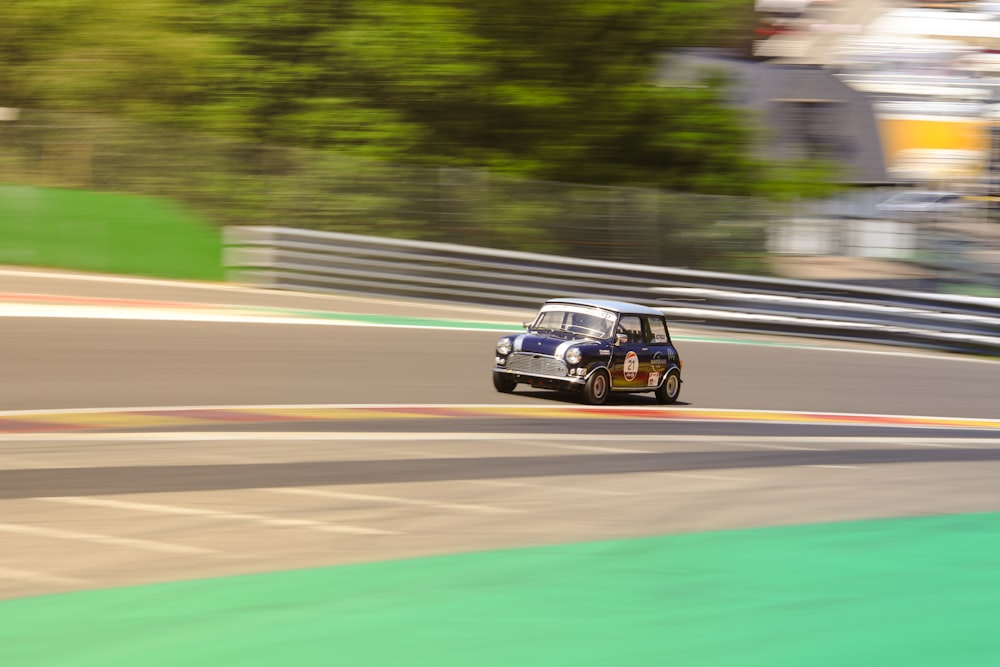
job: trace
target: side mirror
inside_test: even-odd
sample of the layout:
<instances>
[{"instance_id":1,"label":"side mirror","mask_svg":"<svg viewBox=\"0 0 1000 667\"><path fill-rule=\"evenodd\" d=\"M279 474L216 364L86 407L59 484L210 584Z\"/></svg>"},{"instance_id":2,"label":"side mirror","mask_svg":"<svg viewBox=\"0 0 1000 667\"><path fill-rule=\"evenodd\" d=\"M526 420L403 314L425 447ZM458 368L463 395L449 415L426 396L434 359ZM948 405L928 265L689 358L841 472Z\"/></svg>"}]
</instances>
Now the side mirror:
<instances>
[{"instance_id":1,"label":"side mirror","mask_svg":"<svg viewBox=\"0 0 1000 667\"><path fill-rule=\"evenodd\" d=\"M529 321L524 321L526 322L522 322L522 327L525 329L529 329L531 326L533 322Z\"/></svg>"},{"instance_id":2,"label":"side mirror","mask_svg":"<svg viewBox=\"0 0 1000 667\"><path fill-rule=\"evenodd\" d=\"M629 338L627 334L621 333L617 333L615 337L615 345L620 346L628 342Z\"/></svg>"}]
</instances>

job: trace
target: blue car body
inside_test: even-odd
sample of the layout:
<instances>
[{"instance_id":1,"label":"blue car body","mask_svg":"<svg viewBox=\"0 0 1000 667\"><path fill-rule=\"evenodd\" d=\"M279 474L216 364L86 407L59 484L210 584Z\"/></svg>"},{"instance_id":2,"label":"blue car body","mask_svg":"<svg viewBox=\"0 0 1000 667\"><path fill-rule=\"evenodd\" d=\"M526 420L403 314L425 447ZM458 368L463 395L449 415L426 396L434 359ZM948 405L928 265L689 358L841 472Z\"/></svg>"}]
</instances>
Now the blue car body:
<instances>
[{"instance_id":1,"label":"blue car body","mask_svg":"<svg viewBox=\"0 0 1000 667\"><path fill-rule=\"evenodd\" d=\"M600 299L555 298L545 302L532 322L525 324L526 332L501 337L497 343L493 382L498 391L509 393L520 383L539 388L580 392L587 403L602 404L612 392L653 392L661 403L676 403L680 391L682 362L670 336L665 316L661 311L637 304Z\"/></svg>"}]
</instances>

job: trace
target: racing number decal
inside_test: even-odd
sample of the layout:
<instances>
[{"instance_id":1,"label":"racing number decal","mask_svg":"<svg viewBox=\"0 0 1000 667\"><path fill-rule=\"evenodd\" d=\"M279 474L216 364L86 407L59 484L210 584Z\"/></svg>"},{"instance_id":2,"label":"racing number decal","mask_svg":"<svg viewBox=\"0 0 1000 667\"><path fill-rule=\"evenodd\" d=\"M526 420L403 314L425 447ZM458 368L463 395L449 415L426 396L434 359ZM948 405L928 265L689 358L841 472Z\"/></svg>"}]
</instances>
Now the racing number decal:
<instances>
[{"instance_id":1,"label":"racing number decal","mask_svg":"<svg viewBox=\"0 0 1000 667\"><path fill-rule=\"evenodd\" d=\"M631 381L635 379L638 373L639 367L639 360L637 354L633 351L629 351L624 359L623 370L624 376L627 381Z\"/></svg>"}]
</instances>

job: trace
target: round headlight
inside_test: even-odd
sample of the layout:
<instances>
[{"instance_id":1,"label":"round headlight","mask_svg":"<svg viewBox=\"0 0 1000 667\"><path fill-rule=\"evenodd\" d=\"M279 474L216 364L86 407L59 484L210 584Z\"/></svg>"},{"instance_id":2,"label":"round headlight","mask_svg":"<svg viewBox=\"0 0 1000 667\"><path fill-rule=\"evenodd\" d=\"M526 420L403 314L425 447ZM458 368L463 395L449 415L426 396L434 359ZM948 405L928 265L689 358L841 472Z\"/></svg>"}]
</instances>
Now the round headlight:
<instances>
[{"instance_id":1,"label":"round headlight","mask_svg":"<svg viewBox=\"0 0 1000 667\"><path fill-rule=\"evenodd\" d=\"M574 365L580 363L582 356L580 349L577 347L571 347L566 351L565 355L565 359L567 363Z\"/></svg>"},{"instance_id":2,"label":"round headlight","mask_svg":"<svg viewBox=\"0 0 1000 667\"><path fill-rule=\"evenodd\" d=\"M508 355L512 350L512 342L510 338L503 338L498 341L496 350L498 354L503 355Z\"/></svg>"}]
</instances>

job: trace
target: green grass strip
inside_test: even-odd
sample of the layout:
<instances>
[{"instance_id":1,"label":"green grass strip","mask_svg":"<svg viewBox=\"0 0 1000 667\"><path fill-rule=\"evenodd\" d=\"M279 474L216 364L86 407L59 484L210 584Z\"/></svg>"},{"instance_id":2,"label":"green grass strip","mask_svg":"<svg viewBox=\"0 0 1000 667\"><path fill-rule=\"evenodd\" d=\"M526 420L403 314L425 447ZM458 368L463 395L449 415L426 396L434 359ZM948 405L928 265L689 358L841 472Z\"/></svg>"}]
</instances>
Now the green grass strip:
<instances>
[{"instance_id":1,"label":"green grass strip","mask_svg":"<svg viewBox=\"0 0 1000 667\"><path fill-rule=\"evenodd\" d=\"M8 185L0 185L0 264L48 267L167 278L218 281L224 280L221 230L170 200L151 197L79 190Z\"/></svg>"}]
</instances>

